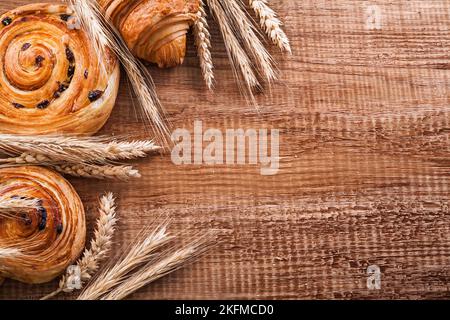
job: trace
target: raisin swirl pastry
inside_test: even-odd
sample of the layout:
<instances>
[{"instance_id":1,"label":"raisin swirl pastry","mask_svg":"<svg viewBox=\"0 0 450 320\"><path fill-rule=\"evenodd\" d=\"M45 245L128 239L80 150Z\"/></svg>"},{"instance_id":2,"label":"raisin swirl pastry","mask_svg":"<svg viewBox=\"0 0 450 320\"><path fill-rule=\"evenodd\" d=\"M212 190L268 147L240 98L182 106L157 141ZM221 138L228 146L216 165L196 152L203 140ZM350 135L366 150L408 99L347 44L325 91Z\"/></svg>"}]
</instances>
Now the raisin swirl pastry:
<instances>
[{"instance_id":1,"label":"raisin swirl pastry","mask_svg":"<svg viewBox=\"0 0 450 320\"><path fill-rule=\"evenodd\" d=\"M16 167L0 168L0 196L5 197L23 197L39 199L40 207L21 214L15 219L0 217L0 248L15 248L20 250L20 254L12 257L0 257L0 278L10 278L29 283L42 283L50 281L62 273L80 254L84 246L86 234L85 215L82 203L74 188L60 175L48 169L41 167L26 166Z\"/></svg>"},{"instance_id":2,"label":"raisin swirl pastry","mask_svg":"<svg viewBox=\"0 0 450 320\"><path fill-rule=\"evenodd\" d=\"M120 32L123 38L134 55L149 62L156 63L160 68L168 67L172 67L183 63L186 52L186 35L191 25L196 21L199 8L199 0L98 0L99 4L104 11L105 15Z\"/></svg>"},{"instance_id":3,"label":"raisin swirl pastry","mask_svg":"<svg viewBox=\"0 0 450 320\"><path fill-rule=\"evenodd\" d=\"M54 133L77 134L94 134L104 125L112 110L117 94L119 82L119 64L114 56L108 55L99 63L97 55L86 34L80 27L79 23L67 6L47 4L30 4L1 15L0 21L0 132L16 134L49 134Z\"/></svg>"}]
</instances>

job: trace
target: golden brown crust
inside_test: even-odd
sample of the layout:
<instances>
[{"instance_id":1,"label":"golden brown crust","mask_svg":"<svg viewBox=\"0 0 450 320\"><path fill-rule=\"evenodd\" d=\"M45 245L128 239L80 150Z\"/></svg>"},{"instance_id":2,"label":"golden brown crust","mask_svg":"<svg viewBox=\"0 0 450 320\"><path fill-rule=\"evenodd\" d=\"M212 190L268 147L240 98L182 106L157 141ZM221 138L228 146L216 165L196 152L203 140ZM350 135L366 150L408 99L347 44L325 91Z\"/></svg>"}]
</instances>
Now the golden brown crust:
<instances>
[{"instance_id":1,"label":"golden brown crust","mask_svg":"<svg viewBox=\"0 0 450 320\"><path fill-rule=\"evenodd\" d=\"M15 248L20 250L20 255L6 258L0 256L0 278L10 278L29 283L41 283L50 281L59 275L71 264L77 259L84 247L86 233L84 209L81 200L72 186L60 175L46 168L31 166L0 168L0 196L7 197L22 196L41 199L42 203L39 210L34 209L23 213L20 219L15 219L0 217L0 248Z\"/></svg>"},{"instance_id":2,"label":"golden brown crust","mask_svg":"<svg viewBox=\"0 0 450 320\"><path fill-rule=\"evenodd\" d=\"M199 9L199 0L98 0L104 10L106 15L119 30L130 49L136 56L147 61L155 63L160 67L172 67L181 64L184 59L186 51L186 34L191 26L197 18L196 14Z\"/></svg>"},{"instance_id":3,"label":"golden brown crust","mask_svg":"<svg viewBox=\"0 0 450 320\"><path fill-rule=\"evenodd\" d=\"M0 91L0 133L33 134L66 133L73 134L93 134L102 127L111 113L117 94L119 82L119 65L113 56L105 57L104 65L109 69L105 72L98 62L97 55L85 32L80 29L78 21L67 7L63 5L39 4L30 4L3 14L0 18Z\"/></svg>"}]
</instances>

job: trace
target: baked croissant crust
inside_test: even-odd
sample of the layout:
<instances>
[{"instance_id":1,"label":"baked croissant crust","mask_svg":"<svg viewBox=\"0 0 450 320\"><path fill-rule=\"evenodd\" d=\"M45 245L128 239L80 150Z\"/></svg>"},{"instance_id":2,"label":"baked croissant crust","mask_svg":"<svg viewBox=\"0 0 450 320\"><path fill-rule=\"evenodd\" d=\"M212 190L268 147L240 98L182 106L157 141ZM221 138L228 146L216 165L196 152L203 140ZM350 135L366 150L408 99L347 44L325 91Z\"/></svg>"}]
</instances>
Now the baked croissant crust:
<instances>
[{"instance_id":1,"label":"baked croissant crust","mask_svg":"<svg viewBox=\"0 0 450 320\"><path fill-rule=\"evenodd\" d=\"M119 64L113 55L105 56L100 62L92 44L87 35L80 27L79 22L68 7L64 5L40 4L30 4L1 15L0 21L0 132L16 134L50 134L54 133L71 134L94 134L103 126L112 111L117 95L119 83Z\"/></svg>"},{"instance_id":2,"label":"baked croissant crust","mask_svg":"<svg viewBox=\"0 0 450 320\"><path fill-rule=\"evenodd\" d=\"M199 0L98 0L106 15L120 32L123 38L134 55L142 59L156 64L160 67L172 67L183 63L186 52L186 35L191 25L196 21L199 8Z\"/></svg>"},{"instance_id":3,"label":"baked croissant crust","mask_svg":"<svg viewBox=\"0 0 450 320\"><path fill-rule=\"evenodd\" d=\"M82 203L74 188L60 175L46 168L31 166L0 168L0 197L22 197L38 199L40 204L39 209L33 209L22 213L15 219L0 216L0 248L11 248L19 250L19 254L9 257L0 257L0 278L10 278L29 283L42 283L50 281L59 275L78 258L84 246L86 234L85 215Z\"/></svg>"}]
</instances>

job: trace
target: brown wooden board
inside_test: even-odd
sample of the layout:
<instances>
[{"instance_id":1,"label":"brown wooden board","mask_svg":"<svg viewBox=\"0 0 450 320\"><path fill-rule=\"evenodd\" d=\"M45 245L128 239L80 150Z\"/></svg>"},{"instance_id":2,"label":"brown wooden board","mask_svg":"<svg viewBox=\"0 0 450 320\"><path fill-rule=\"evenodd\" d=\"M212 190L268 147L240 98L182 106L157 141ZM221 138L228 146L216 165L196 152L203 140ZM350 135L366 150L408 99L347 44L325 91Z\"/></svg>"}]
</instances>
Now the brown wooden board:
<instances>
[{"instance_id":1,"label":"brown wooden board","mask_svg":"<svg viewBox=\"0 0 450 320\"><path fill-rule=\"evenodd\" d=\"M293 56L281 56L275 47L270 50L279 62L282 79L269 93L258 96L259 111L245 102L236 86L216 24L212 23L213 53L217 83L214 94L207 91L203 84L191 36L187 57L183 66L168 70L150 69L173 128L186 128L192 131L195 120L202 120L204 128L280 129L280 169L277 175L262 176L257 165L173 165L170 154L140 161L138 165L144 177L129 183L70 179L86 205L90 238L96 215L95 206L100 192L110 190L118 195L121 220L115 248L132 241L143 225L169 215L173 221L171 232L185 235L216 228L224 230L221 244L201 260L137 292L132 298L159 299L316 298L450 298L450 213L449 209L450 155L450 32L450 2L445 0L424 1L350 0L270 1L282 18L293 47ZM146 137L145 125L136 114L128 85L124 76L117 105L102 134L129 134ZM57 282L34 286L7 280L0 288L0 298L37 298L55 289ZM381 290L367 289L367 268L371 264L381 268ZM0 9L5 10L31 2L26 0L1 0ZM373 19L377 11L381 20Z\"/></svg>"}]
</instances>

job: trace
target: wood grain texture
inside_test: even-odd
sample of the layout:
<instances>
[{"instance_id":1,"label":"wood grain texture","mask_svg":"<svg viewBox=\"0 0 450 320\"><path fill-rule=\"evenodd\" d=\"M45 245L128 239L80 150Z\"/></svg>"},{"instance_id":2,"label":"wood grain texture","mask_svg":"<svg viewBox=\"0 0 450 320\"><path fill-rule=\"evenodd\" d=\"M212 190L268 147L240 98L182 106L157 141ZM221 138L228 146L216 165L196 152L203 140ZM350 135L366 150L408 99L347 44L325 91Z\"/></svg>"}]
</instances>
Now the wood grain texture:
<instances>
[{"instance_id":1,"label":"wood grain texture","mask_svg":"<svg viewBox=\"0 0 450 320\"><path fill-rule=\"evenodd\" d=\"M281 129L280 172L273 176L261 176L257 166L175 166L168 155L142 161L138 165L145 177L130 183L71 179L86 205L90 232L96 215L94 208L100 191L110 190L119 195L121 221L117 243L129 243L144 224L167 215L173 218L172 232L183 234L217 228L224 230L223 243L202 260L139 291L132 298L159 299L316 298L385 298L389 299L450 298L450 213L449 209L450 155L450 32L450 5L449 1L325 0L279 0L271 2L283 19L292 42L294 55L281 57L273 47L283 79L267 96L259 96L260 112L246 104L235 84L216 25L212 21L213 53L218 83L214 94L208 93L203 84L194 47L190 45L185 65L169 70L151 69L161 99L167 109L173 127L193 129L194 120L203 120L204 128L277 128ZM102 134L138 133L145 136L145 127L136 115L127 83L123 80L117 105ZM56 282L40 286L30 286L7 280L0 289L0 298L38 298L56 287ZM372 264L380 266L382 273L382 289L373 291L366 288L366 267ZM377 5L382 17L380 29L368 30L367 7ZM2 10L30 2L26 0L3 0L0 5Z\"/></svg>"}]
</instances>

